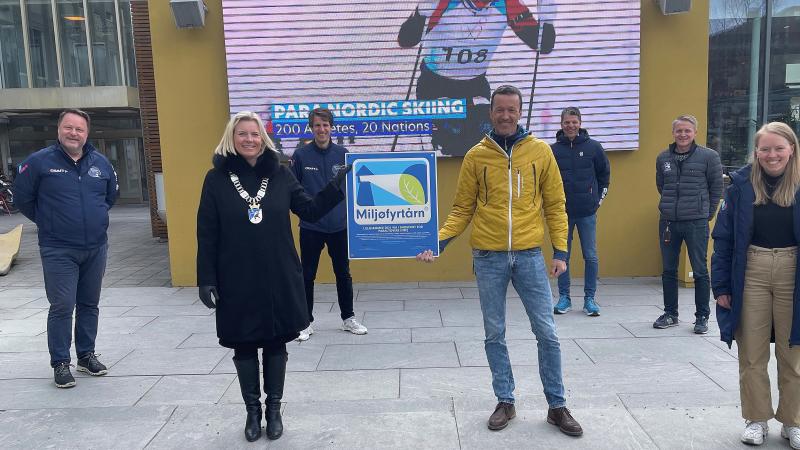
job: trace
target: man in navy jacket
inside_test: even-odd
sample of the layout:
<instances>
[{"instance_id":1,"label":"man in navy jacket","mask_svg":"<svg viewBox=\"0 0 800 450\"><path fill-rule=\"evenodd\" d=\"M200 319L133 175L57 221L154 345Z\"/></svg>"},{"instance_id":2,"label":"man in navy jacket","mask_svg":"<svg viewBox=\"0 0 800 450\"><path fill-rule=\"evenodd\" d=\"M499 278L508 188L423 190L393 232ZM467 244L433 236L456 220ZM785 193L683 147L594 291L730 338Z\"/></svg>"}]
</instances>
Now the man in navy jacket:
<instances>
[{"instance_id":1,"label":"man in navy jacket","mask_svg":"<svg viewBox=\"0 0 800 450\"><path fill-rule=\"evenodd\" d=\"M561 129L556 136L557 141L551 146L558 164L564 186L568 219L568 260L567 270L558 277L559 300L554 309L555 314L563 314L571 310L569 262L573 233L573 229L577 227L584 261L584 304L583 311L589 316L598 316L600 311L595 299L597 279L599 267L596 242L596 212L607 193L610 180L610 166L602 145L589 137L588 132L581 127L581 113L577 107L568 107L563 110L561 116Z\"/></svg>"},{"instance_id":2,"label":"man in navy jacket","mask_svg":"<svg viewBox=\"0 0 800 450\"><path fill-rule=\"evenodd\" d=\"M299 238L306 297L310 321L313 322L314 283L323 246L327 245L336 280L337 295L342 321L342 329L358 335L366 334L368 329L358 322L353 311L353 290L348 257L346 204L342 202L317 222L311 223L301 220ZM295 151L291 159L292 170L298 180L310 195L315 195L325 187L345 163L346 148L331 142L331 129L334 119L332 113L327 108L317 108L309 113L309 124L314 135L313 141ZM310 324L306 330L302 330L297 340L306 341L314 331Z\"/></svg>"},{"instance_id":3,"label":"man in navy jacket","mask_svg":"<svg viewBox=\"0 0 800 450\"><path fill-rule=\"evenodd\" d=\"M118 192L117 177L108 159L87 143L90 121L87 113L74 109L67 109L60 114L58 121L58 142L31 155L19 166L14 185L15 203L26 217L36 223L47 297L50 304L47 322L48 347L56 386L60 388L74 387L75 381L69 369L73 310L75 314L75 345L78 358L77 370L95 376L105 375L108 369L95 357L95 341L98 325L99 301L102 279L106 267L108 212L115 202Z\"/></svg>"}]
</instances>

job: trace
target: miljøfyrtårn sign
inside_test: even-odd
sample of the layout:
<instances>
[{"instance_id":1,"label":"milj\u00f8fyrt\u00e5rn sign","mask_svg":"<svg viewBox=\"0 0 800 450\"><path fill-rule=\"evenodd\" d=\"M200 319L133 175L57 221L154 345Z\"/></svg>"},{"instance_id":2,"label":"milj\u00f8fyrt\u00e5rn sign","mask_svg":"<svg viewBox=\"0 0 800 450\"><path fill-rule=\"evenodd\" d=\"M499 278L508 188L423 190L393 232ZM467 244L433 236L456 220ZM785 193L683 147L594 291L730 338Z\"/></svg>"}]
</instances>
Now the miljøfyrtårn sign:
<instances>
[{"instance_id":1,"label":"milj\u00f8fyrt\u00e5rn sign","mask_svg":"<svg viewBox=\"0 0 800 450\"><path fill-rule=\"evenodd\" d=\"M346 162L354 166L347 179L348 225L349 258L355 259L415 257L420 252L430 249L438 257L438 229L436 167L435 152L405 152L399 153L380 152L376 153L347 153Z\"/></svg>"}]
</instances>

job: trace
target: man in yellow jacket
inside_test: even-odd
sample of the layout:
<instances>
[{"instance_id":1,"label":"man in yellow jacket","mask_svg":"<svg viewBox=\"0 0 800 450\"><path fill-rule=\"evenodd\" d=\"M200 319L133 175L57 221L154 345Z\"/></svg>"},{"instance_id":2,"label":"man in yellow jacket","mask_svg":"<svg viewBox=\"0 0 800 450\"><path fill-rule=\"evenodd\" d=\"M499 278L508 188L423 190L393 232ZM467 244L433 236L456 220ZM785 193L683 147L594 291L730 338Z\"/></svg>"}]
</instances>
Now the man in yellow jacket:
<instances>
[{"instance_id":1,"label":"man in yellow jacket","mask_svg":"<svg viewBox=\"0 0 800 450\"><path fill-rule=\"evenodd\" d=\"M526 310L537 340L540 377L549 407L547 421L568 435L580 436L583 430L566 407L562 377L560 347L553 315L552 293L547 274L556 277L566 270L567 216L562 182L557 164L549 145L533 137L518 124L522 107L522 94L514 86L501 86L492 93L490 115L493 131L465 154L461 168L453 208L439 233L440 251L472 222L471 246L485 332L485 349L493 380L492 384L498 403L488 422L489 430L501 430L515 417L514 398L514 380L505 339L506 292L510 280L513 284ZM555 249L552 265L548 272L541 248L544 242L545 220ZM418 255L417 260L433 262L432 252L428 250Z\"/></svg>"}]
</instances>

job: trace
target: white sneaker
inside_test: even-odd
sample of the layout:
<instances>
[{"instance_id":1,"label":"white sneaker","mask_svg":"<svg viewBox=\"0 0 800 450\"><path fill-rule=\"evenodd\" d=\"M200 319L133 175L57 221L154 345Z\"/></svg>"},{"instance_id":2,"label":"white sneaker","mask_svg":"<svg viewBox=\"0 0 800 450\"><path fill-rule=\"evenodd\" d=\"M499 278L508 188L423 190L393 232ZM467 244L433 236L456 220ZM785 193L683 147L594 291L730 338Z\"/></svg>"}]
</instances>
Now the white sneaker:
<instances>
[{"instance_id":1,"label":"white sneaker","mask_svg":"<svg viewBox=\"0 0 800 450\"><path fill-rule=\"evenodd\" d=\"M767 422L762 422L746 421L746 427L741 437L741 441L746 444L755 445L762 445L767 434L768 430Z\"/></svg>"},{"instance_id":2,"label":"white sneaker","mask_svg":"<svg viewBox=\"0 0 800 450\"><path fill-rule=\"evenodd\" d=\"M298 337L297 340L302 342L303 341L307 341L314 332L313 328L310 324L307 328L301 331L300 332Z\"/></svg>"},{"instance_id":3,"label":"white sneaker","mask_svg":"<svg viewBox=\"0 0 800 450\"><path fill-rule=\"evenodd\" d=\"M784 425L781 430L781 436L789 441L791 448L796 450L800 450L800 426L788 426Z\"/></svg>"},{"instance_id":4,"label":"white sneaker","mask_svg":"<svg viewBox=\"0 0 800 450\"><path fill-rule=\"evenodd\" d=\"M354 316L344 320L342 326L342 330L350 332L357 335L363 335L368 333L368 329L357 321Z\"/></svg>"}]
</instances>

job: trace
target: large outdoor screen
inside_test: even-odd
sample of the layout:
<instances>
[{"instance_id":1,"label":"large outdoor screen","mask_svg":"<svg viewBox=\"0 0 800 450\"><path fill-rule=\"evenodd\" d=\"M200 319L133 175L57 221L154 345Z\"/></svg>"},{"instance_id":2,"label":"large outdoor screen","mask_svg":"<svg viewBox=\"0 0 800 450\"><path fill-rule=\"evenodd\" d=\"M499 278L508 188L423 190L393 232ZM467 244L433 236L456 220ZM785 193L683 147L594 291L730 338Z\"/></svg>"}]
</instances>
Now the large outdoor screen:
<instances>
[{"instance_id":1,"label":"large outdoor screen","mask_svg":"<svg viewBox=\"0 0 800 450\"><path fill-rule=\"evenodd\" d=\"M313 136L307 124L308 111L318 106L331 109L335 118L333 136L352 151L436 151L438 155L461 156L490 130L489 107L491 90L509 83L522 91L522 124L543 140L551 143L560 127L560 110L571 105L581 109L584 127L609 150L632 150L638 148L639 110L640 0L599 1L595 0L433 0L411 1L364 0L222 0L231 114L245 109L257 112L266 120L268 131L281 152L288 155Z\"/></svg>"}]
</instances>

